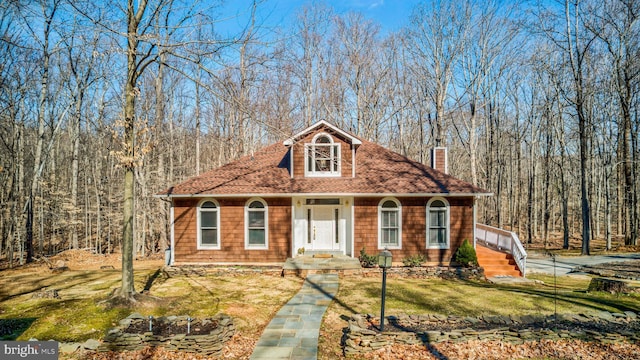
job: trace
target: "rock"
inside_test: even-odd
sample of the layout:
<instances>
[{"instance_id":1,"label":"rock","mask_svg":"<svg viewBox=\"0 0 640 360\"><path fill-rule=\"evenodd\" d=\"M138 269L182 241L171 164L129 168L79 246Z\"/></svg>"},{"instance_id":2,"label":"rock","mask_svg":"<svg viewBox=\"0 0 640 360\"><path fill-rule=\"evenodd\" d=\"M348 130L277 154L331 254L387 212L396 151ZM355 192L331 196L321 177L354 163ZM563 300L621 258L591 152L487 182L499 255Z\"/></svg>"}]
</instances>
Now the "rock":
<instances>
[{"instance_id":1,"label":"rock","mask_svg":"<svg viewBox=\"0 0 640 360\"><path fill-rule=\"evenodd\" d=\"M60 299L60 297L57 289L55 289L47 290L43 289L41 290L33 293L32 296L33 299Z\"/></svg>"},{"instance_id":2,"label":"rock","mask_svg":"<svg viewBox=\"0 0 640 360\"><path fill-rule=\"evenodd\" d=\"M76 351L80 348L81 345L78 343L60 343L59 346L59 352L64 353L72 353Z\"/></svg>"},{"instance_id":3,"label":"rock","mask_svg":"<svg viewBox=\"0 0 640 360\"><path fill-rule=\"evenodd\" d=\"M145 319L147 318L138 313L135 312L131 314L126 318L129 319Z\"/></svg>"},{"instance_id":4,"label":"rock","mask_svg":"<svg viewBox=\"0 0 640 360\"><path fill-rule=\"evenodd\" d=\"M89 339L82 344L83 348L87 350L96 350L101 344L102 343L94 339Z\"/></svg>"},{"instance_id":5,"label":"rock","mask_svg":"<svg viewBox=\"0 0 640 360\"><path fill-rule=\"evenodd\" d=\"M625 311L624 313L626 314L628 318L635 320L636 320L638 316L637 315L637 314L631 311Z\"/></svg>"},{"instance_id":6,"label":"rock","mask_svg":"<svg viewBox=\"0 0 640 360\"><path fill-rule=\"evenodd\" d=\"M52 273L55 274L61 273L70 269L66 266L61 266L63 267L56 267L52 269Z\"/></svg>"},{"instance_id":7,"label":"rock","mask_svg":"<svg viewBox=\"0 0 640 360\"><path fill-rule=\"evenodd\" d=\"M603 291L613 293L627 293L631 291L628 285L625 281L603 278L593 278L589 284L588 291Z\"/></svg>"},{"instance_id":8,"label":"rock","mask_svg":"<svg viewBox=\"0 0 640 360\"><path fill-rule=\"evenodd\" d=\"M465 317L464 320L469 323L472 324L476 324L480 322L480 320L476 318L472 317Z\"/></svg>"},{"instance_id":9,"label":"rock","mask_svg":"<svg viewBox=\"0 0 640 360\"><path fill-rule=\"evenodd\" d=\"M606 321L610 321L614 320L614 317L610 312L606 311L601 311L596 315L601 319Z\"/></svg>"}]
</instances>

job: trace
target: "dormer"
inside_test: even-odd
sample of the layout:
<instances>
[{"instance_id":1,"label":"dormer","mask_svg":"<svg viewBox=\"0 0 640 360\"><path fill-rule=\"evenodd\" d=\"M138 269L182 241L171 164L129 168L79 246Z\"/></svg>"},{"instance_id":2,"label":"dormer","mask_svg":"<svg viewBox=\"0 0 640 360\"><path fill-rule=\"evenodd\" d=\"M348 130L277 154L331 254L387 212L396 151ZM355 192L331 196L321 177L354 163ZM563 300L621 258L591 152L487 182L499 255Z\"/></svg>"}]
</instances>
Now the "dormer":
<instances>
[{"instance_id":1,"label":"dormer","mask_svg":"<svg viewBox=\"0 0 640 360\"><path fill-rule=\"evenodd\" d=\"M282 143L289 148L290 164L290 171L292 178L305 177L313 178L324 177L355 177L356 172L355 165L355 154L357 147L363 143L352 135L324 121L320 121L286 140Z\"/></svg>"}]
</instances>

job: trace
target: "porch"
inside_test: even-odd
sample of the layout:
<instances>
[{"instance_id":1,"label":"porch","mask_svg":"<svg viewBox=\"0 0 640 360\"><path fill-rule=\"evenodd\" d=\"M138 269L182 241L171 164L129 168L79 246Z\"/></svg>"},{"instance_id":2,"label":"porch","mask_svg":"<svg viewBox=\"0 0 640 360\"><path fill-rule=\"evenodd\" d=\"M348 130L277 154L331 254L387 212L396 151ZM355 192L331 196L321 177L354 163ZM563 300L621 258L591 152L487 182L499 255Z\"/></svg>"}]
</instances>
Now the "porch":
<instances>
[{"instance_id":1,"label":"porch","mask_svg":"<svg viewBox=\"0 0 640 360\"><path fill-rule=\"evenodd\" d=\"M297 256L286 260L283 266L283 275L292 275L305 276L311 273L322 273L337 272L341 273L360 270L361 266L358 258L353 258L337 252L321 252L315 253L309 252L304 255Z\"/></svg>"},{"instance_id":2,"label":"porch","mask_svg":"<svg viewBox=\"0 0 640 360\"><path fill-rule=\"evenodd\" d=\"M479 265L483 268L486 277L504 276L519 277L526 277L526 267L527 253L517 235L512 232L482 224L476 224L476 236L475 247ZM287 259L283 266L283 274L294 274L300 276L305 276L310 273L347 272L354 272L361 269L359 259L346 255L340 250L334 251L307 251L304 255L300 255Z\"/></svg>"}]
</instances>

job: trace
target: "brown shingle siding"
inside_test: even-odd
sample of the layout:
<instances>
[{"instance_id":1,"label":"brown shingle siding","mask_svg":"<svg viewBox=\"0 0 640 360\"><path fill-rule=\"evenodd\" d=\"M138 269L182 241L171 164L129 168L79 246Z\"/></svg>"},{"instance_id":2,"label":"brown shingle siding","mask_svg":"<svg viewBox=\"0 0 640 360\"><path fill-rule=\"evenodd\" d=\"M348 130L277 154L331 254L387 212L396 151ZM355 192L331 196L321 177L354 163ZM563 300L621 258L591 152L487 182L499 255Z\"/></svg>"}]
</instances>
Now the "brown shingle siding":
<instances>
[{"instance_id":1,"label":"brown shingle siding","mask_svg":"<svg viewBox=\"0 0 640 360\"><path fill-rule=\"evenodd\" d=\"M464 239L473 240L474 229L473 216L473 198L449 198L450 224L450 249L428 249L426 241L426 206L431 197L415 197L413 198L396 198L402 203L402 248L389 250L394 254L394 262L401 262L404 258L418 254L427 255L427 261L433 264L448 265L452 258L454 252L460 245ZM354 245L357 254L364 247L367 254L376 255L380 252L378 245L378 204L384 197L377 198L357 198L353 201L355 206Z\"/></svg>"},{"instance_id":2,"label":"brown shingle siding","mask_svg":"<svg viewBox=\"0 0 640 360\"><path fill-rule=\"evenodd\" d=\"M220 243L221 247L219 250L209 249L197 250L197 205L200 200L194 199L174 201L174 218L176 219L174 227L174 249L175 261L179 263L216 262L284 262L291 253L291 203L290 199L277 198L273 199L264 198L268 206L269 230L269 248L265 250L253 249L249 250L245 249L245 237L244 218L245 204L250 198L216 199L220 206Z\"/></svg>"}]
</instances>

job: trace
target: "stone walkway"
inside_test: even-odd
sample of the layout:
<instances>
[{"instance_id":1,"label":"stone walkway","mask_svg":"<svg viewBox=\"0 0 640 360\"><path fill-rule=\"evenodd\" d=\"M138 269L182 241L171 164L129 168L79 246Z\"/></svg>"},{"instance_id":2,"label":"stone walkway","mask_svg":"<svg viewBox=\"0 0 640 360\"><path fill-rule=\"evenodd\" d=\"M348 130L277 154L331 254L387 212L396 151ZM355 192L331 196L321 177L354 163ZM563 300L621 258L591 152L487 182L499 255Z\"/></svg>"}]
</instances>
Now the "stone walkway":
<instances>
[{"instance_id":1,"label":"stone walkway","mask_svg":"<svg viewBox=\"0 0 640 360\"><path fill-rule=\"evenodd\" d=\"M300 360L313 360L317 359L319 331L323 316L326 310L336 294L338 289L338 274L309 274L306 279L300 291L286 304L280 310L265 329L251 356L250 360L279 360L283 359Z\"/></svg>"}]
</instances>

